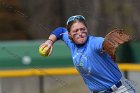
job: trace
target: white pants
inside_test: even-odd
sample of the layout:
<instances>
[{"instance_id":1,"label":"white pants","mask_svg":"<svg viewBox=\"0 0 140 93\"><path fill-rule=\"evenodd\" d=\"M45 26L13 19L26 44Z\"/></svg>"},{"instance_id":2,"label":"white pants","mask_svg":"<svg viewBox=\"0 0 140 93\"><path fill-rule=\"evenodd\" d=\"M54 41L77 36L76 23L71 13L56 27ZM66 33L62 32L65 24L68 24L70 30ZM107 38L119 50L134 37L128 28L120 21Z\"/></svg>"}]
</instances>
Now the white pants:
<instances>
[{"instance_id":1,"label":"white pants","mask_svg":"<svg viewBox=\"0 0 140 93\"><path fill-rule=\"evenodd\" d=\"M122 85L115 91L111 93L136 93L136 92L133 85L135 84L132 84L132 82L124 78L121 79Z\"/></svg>"},{"instance_id":2,"label":"white pants","mask_svg":"<svg viewBox=\"0 0 140 93\"><path fill-rule=\"evenodd\" d=\"M135 89L131 81L128 80L123 77L120 81L122 82L122 85L113 92L104 92L106 91L98 92L99 93L136 93Z\"/></svg>"}]
</instances>

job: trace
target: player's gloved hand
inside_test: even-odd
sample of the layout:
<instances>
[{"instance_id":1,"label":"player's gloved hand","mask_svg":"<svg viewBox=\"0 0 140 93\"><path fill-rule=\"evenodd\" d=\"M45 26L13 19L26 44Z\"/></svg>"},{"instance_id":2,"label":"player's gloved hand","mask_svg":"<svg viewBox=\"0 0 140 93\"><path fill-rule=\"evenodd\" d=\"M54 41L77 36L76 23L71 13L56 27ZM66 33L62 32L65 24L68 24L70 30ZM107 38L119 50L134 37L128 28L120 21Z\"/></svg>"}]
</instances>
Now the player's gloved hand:
<instances>
[{"instance_id":1,"label":"player's gloved hand","mask_svg":"<svg viewBox=\"0 0 140 93\"><path fill-rule=\"evenodd\" d=\"M40 45L39 50L40 54L44 56L50 56L50 55L52 52L53 44L54 42L52 40L48 39L47 41Z\"/></svg>"},{"instance_id":2,"label":"player's gloved hand","mask_svg":"<svg viewBox=\"0 0 140 93\"><path fill-rule=\"evenodd\" d=\"M131 35L124 32L124 30L120 29L116 28L118 29L114 29L109 33L105 36L105 39L103 45L103 50L107 52L112 58L115 62L116 60L116 50L118 46L119 48L119 45L124 44L124 43L129 41L133 38L132 37Z\"/></svg>"}]
</instances>

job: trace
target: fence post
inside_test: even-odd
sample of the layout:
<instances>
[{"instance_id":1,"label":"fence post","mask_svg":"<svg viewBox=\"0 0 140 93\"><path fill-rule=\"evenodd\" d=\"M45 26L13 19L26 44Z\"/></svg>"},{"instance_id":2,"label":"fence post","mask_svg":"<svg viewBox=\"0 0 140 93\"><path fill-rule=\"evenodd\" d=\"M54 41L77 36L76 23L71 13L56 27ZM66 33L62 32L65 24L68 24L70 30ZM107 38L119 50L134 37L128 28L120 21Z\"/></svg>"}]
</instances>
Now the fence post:
<instances>
[{"instance_id":1,"label":"fence post","mask_svg":"<svg viewBox=\"0 0 140 93\"><path fill-rule=\"evenodd\" d=\"M127 79L129 79L128 75L128 71L124 71L124 77Z\"/></svg>"},{"instance_id":2,"label":"fence post","mask_svg":"<svg viewBox=\"0 0 140 93\"><path fill-rule=\"evenodd\" d=\"M44 76L42 75L40 76L39 77L39 91L40 93L44 93Z\"/></svg>"},{"instance_id":3,"label":"fence post","mask_svg":"<svg viewBox=\"0 0 140 93\"><path fill-rule=\"evenodd\" d=\"M2 79L0 77L0 93L2 93Z\"/></svg>"}]
</instances>

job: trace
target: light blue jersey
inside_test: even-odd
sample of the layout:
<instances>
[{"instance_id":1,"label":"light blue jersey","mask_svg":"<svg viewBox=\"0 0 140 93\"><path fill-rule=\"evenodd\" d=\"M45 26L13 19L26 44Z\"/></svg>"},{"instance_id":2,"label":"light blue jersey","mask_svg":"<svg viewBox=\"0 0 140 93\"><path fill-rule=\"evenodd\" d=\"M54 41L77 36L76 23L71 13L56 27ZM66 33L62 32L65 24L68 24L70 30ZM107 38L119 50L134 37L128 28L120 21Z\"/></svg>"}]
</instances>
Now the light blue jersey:
<instances>
[{"instance_id":1,"label":"light blue jersey","mask_svg":"<svg viewBox=\"0 0 140 93\"><path fill-rule=\"evenodd\" d=\"M61 38L67 45L70 49L73 61L73 63L76 68L79 72L81 76L82 76L85 83L91 91L96 92L97 92L108 89L113 85L115 84L121 79L122 75L117 65L106 52L103 53L101 52L102 48L102 44L104 40L104 38L100 37L88 36L87 42L83 45L77 45L74 43L69 39L67 30L65 28L61 28L63 34L61 34ZM60 28L59 29L60 31Z\"/></svg>"}]
</instances>

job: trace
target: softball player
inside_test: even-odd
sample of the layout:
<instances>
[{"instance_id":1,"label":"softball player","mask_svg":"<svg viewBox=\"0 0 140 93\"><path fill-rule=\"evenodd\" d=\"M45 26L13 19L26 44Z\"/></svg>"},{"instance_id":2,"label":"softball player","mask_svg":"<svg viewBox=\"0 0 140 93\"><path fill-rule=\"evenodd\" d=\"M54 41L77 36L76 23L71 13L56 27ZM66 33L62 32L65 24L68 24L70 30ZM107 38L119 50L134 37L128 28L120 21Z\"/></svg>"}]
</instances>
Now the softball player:
<instances>
[{"instance_id":1,"label":"softball player","mask_svg":"<svg viewBox=\"0 0 140 93\"><path fill-rule=\"evenodd\" d=\"M102 52L102 45L104 41L104 38L100 37L97 37L89 35L88 32L86 21L86 19L81 15L71 16L67 21L67 29L63 27L56 28L52 33L46 42L41 45L40 47L43 49L47 46L53 46L53 43L58 40L60 39L64 41L69 48L70 49L74 65L79 72L81 76L82 76L85 83L91 91L93 93L136 93L134 88L130 82L126 79L124 78L117 65L112 59L108 53L104 52Z\"/></svg>"}]
</instances>

